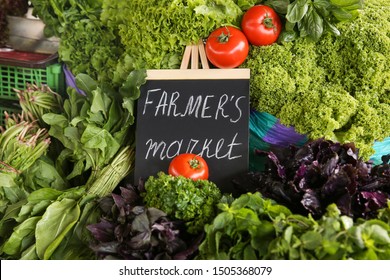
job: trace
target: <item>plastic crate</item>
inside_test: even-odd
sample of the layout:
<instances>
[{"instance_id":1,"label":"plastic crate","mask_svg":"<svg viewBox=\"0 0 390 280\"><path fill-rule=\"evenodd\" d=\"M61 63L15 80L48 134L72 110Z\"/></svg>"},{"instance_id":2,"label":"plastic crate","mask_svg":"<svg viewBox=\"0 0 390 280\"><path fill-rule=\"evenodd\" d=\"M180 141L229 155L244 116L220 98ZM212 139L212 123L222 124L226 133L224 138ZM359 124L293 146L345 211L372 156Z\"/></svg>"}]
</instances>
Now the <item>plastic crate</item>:
<instances>
[{"instance_id":1,"label":"plastic crate","mask_svg":"<svg viewBox=\"0 0 390 280\"><path fill-rule=\"evenodd\" d=\"M53 55L47 56L23 52L11 51L7 53L0 53L0 99L17 100L17 95L14 89L22 90L26 88L27 83L40 85L45 84L49 86L54 91L60 94L63 94L65 90L65 80L63 70L61 64L57 63L58 55Z\"/></svg>"},{"instance_id":2,"label":"plastic crate","mask_svg":"<svg viewBox=\"0 0 390 280\"><path fill-rule=\"evenodd\" d=\"M0 126L3 126L5 123L5 112L6 112L11 115L11 114L16 113L20 113L22 110L18 104L16 103L12 103L2 100L0 100Z\"/></svg>"}]
</instances>

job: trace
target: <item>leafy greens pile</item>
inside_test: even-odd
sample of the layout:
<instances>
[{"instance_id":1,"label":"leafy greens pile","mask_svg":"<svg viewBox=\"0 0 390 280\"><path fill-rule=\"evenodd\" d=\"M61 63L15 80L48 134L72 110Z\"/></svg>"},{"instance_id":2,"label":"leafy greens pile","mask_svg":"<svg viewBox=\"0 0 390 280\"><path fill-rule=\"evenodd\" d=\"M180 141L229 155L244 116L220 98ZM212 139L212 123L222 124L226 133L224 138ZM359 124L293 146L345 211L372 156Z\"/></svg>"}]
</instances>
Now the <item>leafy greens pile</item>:
<instances>
[{"instance_id":1,"label":"leafy greens pile","mask_svg":"<svg viewBox=\"0 0 390 280\"><path fill-rule=\"evenodd\" d=\"M65 63L75 76L81 73L89 75L92 78L100 82L111 82L117 63L118 58L123 52L118 37L111 29L104 25L100 19L100 15L102 10L102 0L84 0L80 1L68 0L56 0L50 1L32 0L34 7L33 11L45 24L44 34L49 37L54 35L60 38L59 50L58 51L60 60ZM123 79L119 84L115 84L116 88L122 85Z\"/></svg>"},{"instance_id":2,"label":"leafy greens pile","mask_svg":"<svg viewBox=\"0 0 390 280\"><path fill-rule=\"evenodd\" d=\"M144 67L148 69L175 68L179 68L185 46L192 43L196 43L202 38L206 38L211 31L223 24L235 22L238 24L237 19L243 12L241 8L244 4L246 6L253 5L255 1L236 1L230 0L226 1L192 0L155 0L147 1L139 0L131 1L121 0L119 1L103 1L102 21L110 28L117 29L121 42L124 47L126 54L132 58L133 63L139 67L139 65L145 63Z\"/></svg>"},{"instance_id":3,"label":"leafy greens pile","mask_svg":"<svg viewBox=\"0 0 390 280\"><path fill-rule=\"evenodd\" d=\"M381 210L377 218L368 221L360 219L354 222L350 217L342 215L334 204L329 205L321 218L316 220L311 217L291 213L289 209L276 203L272 200L264 198L259 192L244 194L234 200L225 196L218 205L220 211L211 224L205 225L206 237L199 247L199 254L196 259L231 259L235 260L272 259L310 260L329 259L341 260L350 259L389 259L390 255L390 203Z\"/></svg>"},{"instance_id":4,"label":"leafy greens pile","mask_svg":"<svg viewBox=\"0 0 390 280\"><path fill-rule=\"evenodd\" d=\"M367 160L374 153L373 146L374 141L380 141L389 136L390 126L390 37L390 6L388 1L382 0L366 0L364 8L355 20L348 22L342 22L335 24L341 34L337 37L326 33L318 42L313 42L304 38L298 38L292 42L286 42L265 47L253 47L246 62L243 66L251 69L251 105L258 110L272 114L281 120L282 124L289 126L294 126L299 133L307 134L310 139L324 138L343 143L354 142L360 150L360 155Z\"/></svg>"},{"instance_id":5,"label":"leafy greens pile","mask_svg":"<svg viewBox=\"0 0 390 280\"><path fill-rule=\"evenodd\" d=\"M146 206L160 209L166 213L170 217L185 222L186 228L189 233L194 234L202 232L205 224L211 221L215 215L216 205L221 197L221 193L219 189L213 182L206 180L194 180L180 176L174 176L159 172L156 177L150 176L145 183L145 191L142 195Z\"/></svg>"},{"instance_id":6,"label":"leafy greens pile","mask_svg":"<svg viewBox=\"0 0 390 280\"><path fill-rule=\"evenodd\" d=\"M99 205L102 210L101 220L97 223L88 225L87 228L91 232L94 239L91 243L91 247L96 254L98 259L143 259L147 260L152 259L184 259L193 254L199 242L194 242L194 237L190 238L186 233L183 222L178 220L170 220L164 212L156 208L146 207L143 203L141 195L144 191L143 186L143 181L137 188L129 185L119 188L121 194L113 193L107 197L103 198L99 201Z\"/></svg>"},{"instance_id":7,"label":"leafy greens pile","mask_svg":"<svg viewBox=\"0 0 390 280\"><path fill-rule=\"evenodd\" d=\"M385 207L387 202L390 198L390 165L386 163L374 166L369 162L365 162L359 158L357 150L353 144L342 144L320 139L306 143L302 148L293 147L278 149L271 151L257 151L259 155L268 159L265 170L260 172L252 172L236 180L237 186L243 194L248 191L259 191L266 197L270 198L286 206L295 213L310 214L316 218L321 217L326 211L328 205L334 203L340 210L343 215L355 218L375 218L378 210Z\"/></svg>"},{"instance_id":8,"label":"leafy greens pile","mask_svg":"<svg viewBox=\"0 0 390 280\"><path fill-rule=\"evenodd\" d=\"M94 252L89 248L90 234L85 226L97 222L100 215L97 199L110 194L131 171L134 165L134 102L138 98L140 86L145 82L145 70L130 72L126 81L118 92L105 83L99 84L86 74L76 75L76 84L86 95L79 95L74 88L68 88L69 97L62 102L58 94L35 87L30 88L25 92L18 92L23 111L20 117L8 118L6 129L0 137L1 159L0 179L8 184L1 187L0 254L2 258L21 259L94 259ZM26 119L35 118L32 125L25 126ZM47 128L39 128L38 124L43 122Z\"/></svg>"}]
</instances>

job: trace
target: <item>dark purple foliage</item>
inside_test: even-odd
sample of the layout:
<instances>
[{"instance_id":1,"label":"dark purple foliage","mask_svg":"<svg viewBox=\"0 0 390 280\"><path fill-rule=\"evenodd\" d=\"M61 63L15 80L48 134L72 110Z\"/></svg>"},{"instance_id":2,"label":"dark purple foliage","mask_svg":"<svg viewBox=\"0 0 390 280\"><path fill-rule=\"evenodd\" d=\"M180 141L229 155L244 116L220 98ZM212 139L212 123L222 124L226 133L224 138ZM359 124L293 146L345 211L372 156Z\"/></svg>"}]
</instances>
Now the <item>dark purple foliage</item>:
<instances>
[{"instance_id":1,"label":"dark purple foliage","mask_svg":"<svg viewBox=\"0 0 390 280\"><path fill-rule=\"evenodd\" d=\"M196 251L201 241L200 237L191 236L186 231L182 222L170 220L163 211L155 208L146 208L143 204L139 191L143 189L142 185L137 189L129 185L128 186L119 188L120 194L112 192L111 197L104 197L100 202L100 207L103 213L101 220L95 224L88 225L87 228L92 234L94 241L91 247L96 253L98 259L187 259L192 257Z\"/></svg>"},{"instance_id":2,"label":"dark purple foliage","mask_svg":"<svg viewBox=\"0 0 390 280\"><path fill-rule=\"evenodd\" d=\"M383 159L383 164L374 166L371 162L364 162L358 157L358 152L353 143L342 144L322 139L309 142L300 148L293 146L287 148L275 149L268 151L256 151L258 156L267 157L265 171L251 172L240 177L235 180L236 187L241 193L259 191L265 196L287 206L294 212L302 214L311 214L315 217L320 217L325 211L328 204L335 203L343 214L356 218L360 217L367 218L375 217L377 210L386 206L386 202L390 197L390 168L387 157Z\"/></svg>"}]
</instances>

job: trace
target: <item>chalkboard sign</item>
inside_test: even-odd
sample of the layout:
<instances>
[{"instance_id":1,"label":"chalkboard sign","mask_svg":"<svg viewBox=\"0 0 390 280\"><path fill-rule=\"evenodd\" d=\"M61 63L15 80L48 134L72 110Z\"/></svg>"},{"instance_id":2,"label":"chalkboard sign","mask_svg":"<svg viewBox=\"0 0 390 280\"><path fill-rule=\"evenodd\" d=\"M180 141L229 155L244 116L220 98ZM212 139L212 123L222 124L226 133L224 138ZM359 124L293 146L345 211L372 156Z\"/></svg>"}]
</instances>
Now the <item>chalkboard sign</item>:
<instances>
[{"instance_id":1,"label":"chalkboard sign","mask_svg":"<svg viewBox=\"0 0 390 280\"><path fill-rule=\"evenodd\" d=\"M137 102L136 147L136 155L134 179L137 183L140 178L146 179L160 171L167 173L170 161L177 155L183 153L192 153L201 155L208 163L210 175L209 180L214 181L223 192L233 192L232 178L237 175L248 170L249 123L249 69L231 69L227 70L217 69L189 69L187 70L150 70L147 74L147 83L141 87L141 95Z\"/></svg>"}]
</instances>

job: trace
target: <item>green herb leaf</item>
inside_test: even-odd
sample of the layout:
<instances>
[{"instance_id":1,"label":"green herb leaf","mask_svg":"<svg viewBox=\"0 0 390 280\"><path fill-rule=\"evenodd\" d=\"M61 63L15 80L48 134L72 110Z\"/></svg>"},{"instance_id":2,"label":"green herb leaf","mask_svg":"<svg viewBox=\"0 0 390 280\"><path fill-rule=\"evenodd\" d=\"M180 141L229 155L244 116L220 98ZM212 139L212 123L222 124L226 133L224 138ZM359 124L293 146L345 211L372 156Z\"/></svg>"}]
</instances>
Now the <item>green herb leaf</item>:
<instances>
[{"instance_id":1,"label":"green herb leaf","mask_svg":"<svg viewBox=\"0 0 390 280\"><path fill-rule=\"evenodd\" d=\"M290 0L268 0L264 2L264 6L265 5L272 7L277 13L284 15L287 14L288 8L289 3L290 5Z\"/></svg>"},{"instance_id":2,"label":"green herb leaf","mask_svg":"<svg viewBox=\"0 0 390 280\"><path fill-rule=\"evenodd\" d=\"M287 20L292 23L296 23L300 21L301 21L308 11L309 7L308 2L307 0L295 0L295 1L288 5L288 7L286 17Z\"/></svg>"},{"instance_id":3,"label":"green herb leaf","mask_svg":"<svg viewBox=\"0 0 390 280\"><path fill-rule=\"evenodd\" d=\"M304 19L304 26L307 33L314 41L318 41L319 39L322 35L324 30L323 19L316 11L315 9L311 8L307 13Z\"/></svg>"}]
</instances>

